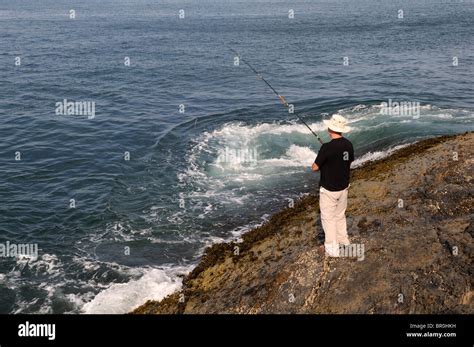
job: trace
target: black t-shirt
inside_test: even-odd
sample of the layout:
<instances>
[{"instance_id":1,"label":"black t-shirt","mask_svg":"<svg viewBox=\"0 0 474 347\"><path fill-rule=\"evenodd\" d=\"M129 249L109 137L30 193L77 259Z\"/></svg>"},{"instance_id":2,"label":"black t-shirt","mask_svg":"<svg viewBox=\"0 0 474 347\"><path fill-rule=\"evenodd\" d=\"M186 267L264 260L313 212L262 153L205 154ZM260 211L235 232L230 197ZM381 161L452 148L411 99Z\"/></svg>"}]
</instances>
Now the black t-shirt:
<instances>
[{"instance_id":1,"label":"black t-shirt","mask_svg":"<svg viewBox=\"0 0 474 347\"><path fill-rule=\"evenodd\" d=\"M322 145L316 158L315 162L318 166L320 170L320 186L330 191L338 191L346 189L349 185L350 173L350 165L354 158L354 154L353 147L350 141L343 137L337 139L333 139L329 142Z\"/></svg>"}]
</instances>

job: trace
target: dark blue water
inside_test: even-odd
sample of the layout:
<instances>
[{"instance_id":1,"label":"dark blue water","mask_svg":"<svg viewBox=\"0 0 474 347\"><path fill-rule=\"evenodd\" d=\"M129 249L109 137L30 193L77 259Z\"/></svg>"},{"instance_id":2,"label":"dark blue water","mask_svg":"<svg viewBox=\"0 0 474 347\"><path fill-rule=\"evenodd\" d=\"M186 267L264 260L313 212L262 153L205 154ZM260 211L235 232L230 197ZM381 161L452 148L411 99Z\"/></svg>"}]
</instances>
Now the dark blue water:
<instances>
[{"instance_id":1,"label":"dark blue water","mask_svg":"<svg viewBox=\"0 0 474 347\"><path fill-rule=\"evenodd\" d=\"M236 48L306 117L308 122L327 139L321 120L337 112L347 117L353 130L348 136L355 146L358 163L383 156L394 147L431 136L473 130L474 3L470 1L208 1L119 1L9 0L0 2L0 242L39 244L39 259L0 258L0 313L126 312L149 298L158 299L180 287L179 274L190 270L207 244L234 238L301 195L314 191L318 177L307 171L320 146L293 114L288 114L268 88L245 65L234 67L234 55L226 46ZM389 99L421 103L419 118L408 115L381 116L381 103ZM81 115L57 115L55 103L64 100L95 102L96 112L94 119ZM224 149L234 151L250 149L259 155L251 164L236 160L218 161ZM69 10L76 10L76 19L69 19ZM289 9L295 10L295 19L288 18ZM76 199L76 208L69 208L70 199ZM21 66L15 66L15 57L21 57ZM343 57L349 57L349 66L343 66ZM124 152L130 152L130 161L124 160ZM15 152L21 152L21 160L15 160ZM130 57L130 67L124 64L125 57ZM396 18L401 8L405 18ZM184 20L177 15L184 9Z\"/></svg>"}]
</instances>

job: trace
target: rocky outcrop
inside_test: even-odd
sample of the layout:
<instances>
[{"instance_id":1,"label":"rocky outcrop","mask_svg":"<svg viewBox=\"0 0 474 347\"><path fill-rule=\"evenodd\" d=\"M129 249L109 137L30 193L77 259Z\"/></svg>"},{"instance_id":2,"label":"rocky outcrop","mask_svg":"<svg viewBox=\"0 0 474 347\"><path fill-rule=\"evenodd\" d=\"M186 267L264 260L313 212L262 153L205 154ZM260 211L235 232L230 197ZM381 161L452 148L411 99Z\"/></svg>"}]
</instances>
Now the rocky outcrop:
<instances>
[{"instance_id":1,"label":"rocky outcrop","mask_svg":"<svg viewBox=\"0 0 474 347\"><path fill-rule=\"evenodd\" d=\"M308 196L297 202L293 208L288 208L274 215L266 224L243 235L243 241L214 245L207 249L200 263L183 281L183 289L159 302L148 301L133 313L474 313L472 260L474 255L473 232L473 173L474 133L466 133L461 135L428 139L401 149L388 158L368 164L353 171L347 213L349 234L355 253L345 253L356 257L326 258L321 247L324 237L319 219L318 196Z\"/></svg>"}]
</instances>

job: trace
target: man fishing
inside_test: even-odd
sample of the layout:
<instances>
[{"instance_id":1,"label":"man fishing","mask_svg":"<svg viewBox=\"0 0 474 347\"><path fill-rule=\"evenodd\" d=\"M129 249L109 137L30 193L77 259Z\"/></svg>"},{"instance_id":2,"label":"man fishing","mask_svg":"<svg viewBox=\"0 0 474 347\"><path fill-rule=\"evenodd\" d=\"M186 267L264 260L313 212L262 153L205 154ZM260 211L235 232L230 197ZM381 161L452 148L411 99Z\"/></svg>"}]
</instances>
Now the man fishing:
<instances>
[{"instance_id":1,"label":"man fishing","mask_svg":"<svg viewBox=\"0 0 474 347\"><path fill-rule=\"evenodd\" d=\"M350 243L347 234L345 212L347 205L347 198L350 174L350 165L354 158L353 147L350 141L343 137L342 133L348 132L350 129L347 125L347 120L343 117L339 115L335 115L329 120L323 120L328 127L328 132L331 138L330 143L323 143L322 139L311 128L303 118L297 112L291 111L310 131L322 145L316 159L312 166L312 171L321 171L320 182L320 207L322 224L325 234L325 242L324 246L327 255L334 257L339 257L339 244L347 245ZM290 106L284 96L280 95L274 87L247 61L243 59L238 52L229 47L230 50L245 64L269 87L287 109L290 110Z\"/></svg>"},{"instance_id":2,"label":"man fishing","mask_svg":"<svg viewBox=\"0 0 474 347\"><path fill-rule=\"evenodd\" d=\"M350 174L350 167L351 163L354 159L354 155L352 143L341 134L350 131L345 118L336 114L329 120L322 120L328 128L329 137L331 137L331 141L322 145L312 166L313 172L320 171L320 206L321 220L325 236L325 240L324 247L327 255L331 257L339 257L339 244L346 245L350 243L348 238L345 213L347 202Z\"/></svg>"}]
</instances>

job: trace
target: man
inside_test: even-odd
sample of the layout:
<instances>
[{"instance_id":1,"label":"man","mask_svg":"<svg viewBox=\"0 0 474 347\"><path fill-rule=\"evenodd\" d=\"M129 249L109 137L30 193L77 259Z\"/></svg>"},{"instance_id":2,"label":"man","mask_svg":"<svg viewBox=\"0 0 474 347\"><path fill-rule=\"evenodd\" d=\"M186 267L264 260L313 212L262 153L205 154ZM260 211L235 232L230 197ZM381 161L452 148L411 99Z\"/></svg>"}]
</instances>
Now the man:
<instances>
[{"instance_id":1,"label":"man","mask_svg":"<svg viewBox=\"0 0 474 347\"><path fill-rule=\"evenodd\" d=\"M345 118L335 113L330 120L323 120L324 124L328 127L328 132L331 138L331 141L322 145L312 166L313 171L320 171L320 204L321 220L325 236L325 242L324 247L327 255L333 257L339 257L339 244L347 245L350 243L347 234L347 230L345 214L346 209L350 175L350 167L351 163L354 159L353 147L350 141L343 137L342 134L350 131Z\"/></svg>"}]
</instances>

